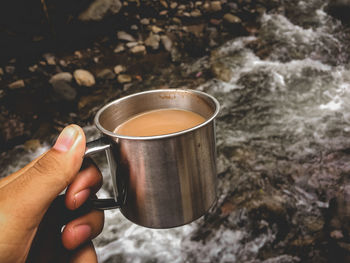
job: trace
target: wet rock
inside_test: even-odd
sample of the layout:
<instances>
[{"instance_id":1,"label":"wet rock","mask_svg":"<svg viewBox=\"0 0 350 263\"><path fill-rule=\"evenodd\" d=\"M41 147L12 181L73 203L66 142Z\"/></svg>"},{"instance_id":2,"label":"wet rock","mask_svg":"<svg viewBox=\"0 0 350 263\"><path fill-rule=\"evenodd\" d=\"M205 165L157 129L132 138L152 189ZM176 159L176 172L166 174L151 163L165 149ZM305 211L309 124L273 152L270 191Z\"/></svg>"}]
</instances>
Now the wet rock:
<instances>
[{"instance_id":1,"label":"wet rock","mask_svg":"<svg viewBox=\"0 0 350 263\"><path fill-rule=\"evenodd\" d=\"M212 74L217 78L225 82L229 82L230 81L232 77L232 73L231 69L227 67L227 66L220 62L217 62L212 64L211 69Z\"/></svg>"},{"instance_id":2,"label":"wet rock","mask_svg":"<svg viewBox=\"0 0 350 263\"><path fill-rule=\"evenodd\" d=\"M146 53L146 47L142 45L138 45L130 49L130 52L135 55L145 55Z\"/></svg>"},{"instance_id":3,"label":"wet rock","mask_svg":"<svg viewBox=\"0 0 350 263\"><path fill-rule=\"evenodd\" d=\"M170 7L172 9L174 9L179 5L175 2L171 2Z\"/></svg>"},{"instance_id":4,"label":"wet rock","mask_svg":"<svg viewBox=\"0 0 350 263\"><path fill-rule=\"evenodd\" d=\"M42 146L41 145L41 144L39 140L37 139L33 139L26 141L24 144L24 148L28 151L35 151Z\"/></svg>"},{"instance_id":5,"label":"wet rock","mask_svg":"<svg viewBox=\"0 0 350 263\"><path fill-rule=\"evenodd\" d=\"M116 75L117 73L117 75L121 73L126 71L126 67L122 65L118 65L114 67L114 71Z\"/></svg>"},{"instance_id":6,"label":"wet rock","mask_svg":"<svg viewBox=\"0 0 350 263\"><path fill-rule=\"evenodd\" d=\"M52 76L49 81L50 84L54 84L56 82L62 82L60 81L70 83L72 81L73 77L71 73L69 72L61 72L59 73L58 73Z\"/></svg>"},{"instance_id":7,"label":"wet rock","mask_svg":"<svg viewBox=\"0 0 350 263\"><path fill-rule=\"evenodd\" d=\"M110 80L115 78L116 77L112 70L108 69L104 69L100 71L97 75L98 78L103 79Z\"/></svg>"},{"instance_id":8,"label":"wet rock","mask_svg":"<svg viewBox=\"0 0 350 263\"><path fill-rule=\"evenodd\" d=\"M149 25L150 24L150 20L148 18L144 18L140 20L140 23L143 25Z\"/></svg>"},{"instance_id":9,"label":"wet rock","mask_svg":"<svg viewBox=\"0 0 350 263\"><path fill-rule=\"evenodd\" d=\"M172 44L173 45L171 40L168 36L164 35L160 37L160 39L166 51L170 52L172 48Z\"/></svg>"},{"instance_id":10,"label":"wet rock","mask_svg":"<svg viewBox=\"0 0 350 263\"><path fill-rule=\"evenodd\" d=\"M225 22L232 24L238 24L242 22L240 18L232 14L228 13L226 14L225 14L223 18Z\"/></svg>"},{"instance_id":11,"label":"wet rock","mask_svg":"<svg viewBox=\"0 0 350 263\"><path fill-rule=\"evenodd\" d=\"M79 15L79 19L83 21L98 21L103 19L108 13L113 14L117 14L120 10L122 6L121 2L118 0L95 0L86 10Z\"/></svg>"},{"instance_id":12,"label":"wet rock","mask_svg":"<svg viewBox=\"0 0 350 263\"><path fill-rule=\"evenodd\" d=\"M197 10L195 10L190 13L191 17L200 17L202 15L200 11L196 9Z\"/></svg>"},{"instance_id":13,"label":"wet rock","mask_svg":"<svg viewBox=\"0 0 350 263\"><path fill-rule=\"evenodd\" d=\"M145 41L145 45L148 47L152 48L153 50L157 50L159 48L160 36L156 34L150 34L150 35Z\"/></svg>"},{"instance_id":14,"label":"wet rock","mask_svg":"<svg viewBox=\"0 0 350 263\"><path fill-rule=\"evenodd\" d=\"M7 66L5 66L5 72L9 74L13 74L15 71L15 67L11 65Z\"/></svg>"},{"instance_id":15,"label":"wet rock","mask_svg":"<svg viewBox=\"0 0 350 263\"><path fill-rule=\"evenodd\" d=\"M215 12L221 11L222 9L221 2L219 1L214 1L210 2L210 11Z\"/></svg>"},{"instance_id":16,"label":"wet rock","mask_svg":"<svg viewBox=\"0 0 350 263\"><path fill-rule=\"evenodd\" d=\"M8 87L11 89L17 89L24 88L25 86L24 80L20 79L22 80L18 80L9 84Z\"/></svg>"},{"instance_id":17,"label":"wet rock","mask_svg":"<svg viewBox=\"0 0 350 263\"><path fill-rule=\"evenodd\" d=\"M77 92L68 82L64 81L56 81L52 83L53 89L55 93L56 97L55 98L59 100L72 101L76 98L77 94Z\"/></svg>"},{"instance_id":18,"label":"wet rock","mask_svg":"<svg viewBox=\"0 0 350 263\"><path fill-rule=\"evenodd\" d=\"M118 82L122 84L124 83L128 83L132 81L132 79L130 75L125 74L122 74L118 75Z\"/></svg>"},{"instance_id":19,"label":"wet rock","mask_svg":"<svg viewBox=\"0 0 350 263\"><path fill-rule=\"evenodd\" d=\"M47 53L42 56L45 58L45 59L48 65L56 65L55 56L53 54Z\"/></svg>"},{"instance_id":20,"label":"wet rock","mask_svg":"<svg viewBox=\"0 0 350 263\"><path fill-rule=\"evenodd\" d=\"M79 86L83 86L90 87L94 85L95 83L95 79L93 75L88 71L83 69L77 69L79 70L75 70L73 75L76 81Z\"/></svg>"},{"instance_id":21,"label":"wet rock","mask_svg":"<svg viewBox=\"0 0 350 263\"><path fill-rule=\"evenodd\" d=\"M115 53L119 53L125 50L125 48L123 44L119 44L114 50L113 52Z\"/></svg>"},{"instance_id":22,"label":"wet rock","mask_svg":"<svg viewBox=\"0 0 350 263\"><path fill-rule=\"evenodd\" d=\"M132 42L135 42L136 41L134 37L131 35L123 31L119 31L117 34L117 38L120 40Z\"/></svg>"},{"instance_id":23,"label":"wet rock","mask_svg":"<svg viewBox=\"0 0 350 263\"><path fill-rule=\"evenodd\" d=\"M152 32L156 34L161 32L164 30L162 29L157 26L153 25L151 28Z\"/></svg>"}]
</instances>

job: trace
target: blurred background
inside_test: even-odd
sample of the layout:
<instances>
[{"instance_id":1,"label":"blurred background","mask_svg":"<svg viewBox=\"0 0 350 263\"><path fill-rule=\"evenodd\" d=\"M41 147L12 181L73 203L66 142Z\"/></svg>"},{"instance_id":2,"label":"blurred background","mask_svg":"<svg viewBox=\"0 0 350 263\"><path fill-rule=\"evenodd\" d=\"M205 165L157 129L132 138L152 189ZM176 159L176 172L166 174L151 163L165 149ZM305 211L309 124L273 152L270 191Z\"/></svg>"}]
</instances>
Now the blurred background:
<instances>
[{"instance_id":1,"label":"blurred background","mask_svg":"<svg viewBox=\"0 0 350 263\"><path fill-rule=\"evenodd\" d=\"M107 211L104 231L95 241L100 262L350 262L350 183L350 66L349 62L350 46L350 1L344 0L225 0L217 1L133 0L14 0L1 3L0 12L0 168L0 178L20 168L50 147L61 130L69 123L81 124L89 140L100 137L92 123L94 114L103 105L112 100L138 91L162 88L188 88L201 90L216 96L223 107L217 121L218 173L219 182L218 202L204 217L186 226L167 230L151 230L131 224L117 211ZM105 157L100 155L96 158L106 179L99 195L103 197L112 195Z\"/></svg>"}]
</instances>

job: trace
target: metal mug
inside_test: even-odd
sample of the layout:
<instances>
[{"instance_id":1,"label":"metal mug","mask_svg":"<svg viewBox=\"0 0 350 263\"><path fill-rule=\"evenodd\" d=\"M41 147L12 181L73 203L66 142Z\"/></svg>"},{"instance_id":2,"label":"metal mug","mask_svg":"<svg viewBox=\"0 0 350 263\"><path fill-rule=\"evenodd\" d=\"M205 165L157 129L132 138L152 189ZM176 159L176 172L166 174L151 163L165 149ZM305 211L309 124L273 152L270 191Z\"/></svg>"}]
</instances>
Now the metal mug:
<instances>
[{"instance_id":1,"label":"metal mug","mask_svg":"<svg viewBox=\"0 0 350 263\"><path fill-rule=\"evenodd\" d=\"M114 189L115 198L93 200L93 206L98 209L103 209L119 208L122 214L131 221L139 225L152 228L169 228L183 225L191 222L205 214L216 200L216 187L217 183L216 164L215 124L214 120L219 111L219 102L213 97L200 91L176 89L161 89L137 93L111 102L100 109L94 119L95 124L103 135L100 139L87 143L85 156L102 151L106 151ZM113 132L115 128L133 116L148 111L168 108L175 108L191 111L199 114L205 118L205 122L192 128L171 134L143 137L136 137L120 135Z\"/></svg>"}]
</instances>

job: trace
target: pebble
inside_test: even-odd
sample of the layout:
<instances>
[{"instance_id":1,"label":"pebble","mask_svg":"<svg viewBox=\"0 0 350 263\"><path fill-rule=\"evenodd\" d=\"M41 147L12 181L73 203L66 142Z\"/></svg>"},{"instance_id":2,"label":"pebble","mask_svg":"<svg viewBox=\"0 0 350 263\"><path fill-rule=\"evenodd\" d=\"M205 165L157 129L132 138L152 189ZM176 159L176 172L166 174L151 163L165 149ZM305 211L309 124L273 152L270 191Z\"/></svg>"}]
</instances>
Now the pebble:
<instances>
[{"instance_id":1,"label":"pebble","mask_svg":"<svg viewBox=\"0 0 350 263\"><path fill-rule=\"evenodd\" d=\"M125 50L125 48L123 44L119 44L114 50L113 52L115 53L119 53Z\"/></svg>"},{"instance_id":2,"label":"pebble","mask_svg":"<svg viewBox=\"0 0 350 263\"><path fill-rule=\"evenodd\" d=\"M117 37L120 41L121 40L132 42L136 41L134 37L131 35L123 31L120 31L117 33Z\"/></svg>"},{"instance_id":3,"label":"pebble","mask_svg":"<svg viewBox=\"0 0 350 263\"><path fill-rule=\"evenodd\" d=\"M54 83L59 81L63 81L68 83L72 81L73 77L71 73L69 72L62 72L58 73L52 76L49 81L50 84L54 84Z\"/></svg>"},{"instance_id":4,"label":"pebble","mask_svg":"<svg viewBox=\"0 0 350 263\"><path fill-rule=\"evenodd\" d=\"M118 65L114 67L114 71L116 75L117 73L117 75L121 73L126 71L126 67L122 65Z\"/></svg>"},{"instance_id":5,"label":"pebble","mask_svg":"<svg viewBox=\"0 0 350 263\"><path fill-rule=\"evenodd\" d=\"M136 46L140 43L137 42L130 42L125 45L129 48L131 48Z\"/></svg>"},{"instance_id":6,"label":"pebble","mask_svg":"<svg viewBox=\"0 0 350 263\"><path fill-rule=\"evenodd\" d=\"M164 10L160 12L159 13L160 16L164 16L168 14L168 11L166 10Z\"/></svg>"},{"instance_id":7,"label":"pebble","mask_svg":"<svg viewBox=\"0 0 350 263\"><path fill-rule=\"evenodd\" d=\"M37 139L33 139L26 141L24 144L24 148L28 151L34 151L38 149L38 148L42 146L41 145L40 141Z\"/></svg>"},{"instance_id":8,"label":"pebble","mask_svg":"<svg viewBox=\"0 0 350 263\"><path fill-rule=\"evenodd\" d=\"M131 53L132 53L136 55L145 55L146 53L146 47L142 45L137 45L139 46L136 46L130 49Z\"/></svg>"},{"instance_id":9,"label":"pebble","mask_svg":"<svg viewBox=\"0 0 350 263\"><path fill-rule=\"evenodd\" d=\"M195 4L196 8L197 7L202 5L202 2L200 1L196 1Z\"/></svg>"},{"instance_id":10,"label":"pebble","mask_svg":"<svg viewBox=\"0 0 350 263\"><path fill-rule=\"evenodd\" d=\"M97 77L101 79L105 79L110 80L115 78L115 75L113 71L107 68L102 70L97 74Z\"/></svg>"},{"instance_id":11,"label":"pebble","mask_svg":"<svg viewBox=\"0 0 350 263\"><path fill-rule=\"evenodd\" d=\"M122 84L124 83L128 83L132 81L132 79L130 75L125 74L122 74L118 75L118 82Z\"/></svg>"},{"instance_id":12,"label":"pebble","mask_svg":"<svg viewBox=\"0 0 350 263\"><path fill-rule=\"evenodd\" d=\"M149 25L150 24L150 20L148 18L144 18L140 20L140 23L143 25Z\"/></svg>"},{"instance_id":13,"label":"pebble","mask_svg":"<svg viewBox=\"0 0 350 263\"><path fill-rule=\"evenodd\" d=\"M95 83L95 79L93 75L88 71L83 69L77 69L79 70L75 70L73 74L76 81L79 86L83 86L90 87L94 85Z\"/></svg>"},{"instance_id":14,"label":"pebble","mask_svg":"<svg viewBox=\"0 0 350 263\"><path fill-rule=\"evenodd\" d=\"M20 79L22 80L18 80L9 84L8 87L11 89L15 89L24 88L25 86L24 80Z\"/></svg>"},{"instance_id":15,"label":"pebble","mask_svg":"<svg viewBox=\"0 0 350 263\"><path fill-rule=\"evenodd\" d=\"M5 72L9 74L13 74L15 71L15 67L10 65L9 66L5 66Z\"/></svg>"},{"instance_id":16,"label":"pebble","mask_svg":"<svg viewBox=\"0 0 350 263\"><path fill-rule=\"evenodd\" d=\"M58 98L67 101L72 101L76 98L77 94L77 91L68 83L64 81L57 81L52 84L53 88L54 91Z\"/></svg>"},{"instance_id":17,"label":"pebble","mask_svg":"<svg viewBox=\"0 0 350 263\"><path fill-rule=\"evenodd\" d=\"M4 72L2 68L0 66L0 75L4 75Z\"/></svg>"},{"instance_id":18,"label":"pebble","mask_svg":"<svg viewBox=\"0 0 350 263\"><path fill-rule=\"evenodd\" d=\"M196 10L193 11L189 14L193 17L200 17L202 15L200 11L196 9Z\"/></svg>"},{"instance_id":19,"label":"pebble","mask_svg":"<svg viewBox=\"0 0 350 263\"><path fill-rule=\"evenodd\" d=\"M185 10L186 8L186 6L185 5L181 5L177 8L180 10Z\"/></svg>"},{"instance_id":20,"label":"pebble","mask_svg":"<svg viewBox=\"0 0 350 263\"><path fill-rule=\"evenodd\" d=\"M145 45L152 48L153 50L157 50L159 48L160 36L156 34L150 34L150 35L145 41Z\"/></svg>"},{"instance_id":21,"label":"pebble","mask_svg":"<svg viewBox=\"0 0 350 263\"><path fill-rule=\"evenodd\" d=\"M161 5L165 8L168 8L168 5L166 1L164 0L160 0Z\"/></svg>"},{"instance_id":22,"label":"pebble","mask_svg":"<svg viewBox=\"0 0 350 263\"><path fill-rule=\"evenodd\" d=\"M179 19L180 18L175 17L171 20L173 20L173 22L179 25L183 22Z\"/></svg>"},{"instance_id":23,"label":"pebble","mask_svg":"<svg viewBox=\"0 0 350 263\"><path fill-rule=\"evenodd\" d=\"M38 65L36 64L33 65L28 67L28 69L30 72L34 72L38 69Z\"/></svg>"},{"instance_id":24,"label":"pebble","mask_svg":"<svg viewBox=\"0 0 350 263\"><path fill-rule=\"evenodd\" d=\"M211 20L210 18L210 24L217 26L221 24L222 21L221 20L212 18Z\"/></svg>"},{"instance_id":25,"label":"pebble","mask_svg":"<svg viewBox=\"0 0 350 263\"><path fill-rule=\"evenodd\" d=\"M60 61L59 59L59 64L63 67L67 67L67 62L66 61L61 59Z\"/></svg>"},{"instance_id":26,"label":"pebble","mask_svg":"<svg viewBox=\"0 0 350 263\"><path fill-rule=\"evenodd\" d=\"M56 65L56 63L54 55L49 53L44 54L43 56L45 59L48 65Z\"/></svg>"},{"instance_id":27,"label":"pebble","mask_svg":"<svg viewBox=\"0 0 350 263\"><path fill-rule=\"evenodd\" d=\"M132 31L133 29L134 31L138 30L138 26L137 25L133 25L130 27Z\"/></svg>"},{"instance_id":28,"label":"pebble","mask_svg":"<svg viewBox=\"0 0 350 263\"><path fill-rule=\"evenodd\" d=\"M84 57L83 56L81 52L79 51L75 51L74 54L76 57L80 59Z\"/></svg>"},{"instance_id":29,"label":"pebble","mask_svg":"<svg viewBox=\"0 0 350 263\"><path fill-rule=\"evenodd\" d=\"M151 27L152 32L157 34L158 33L162 32L164 30L154 25Z\"/></svg>"},{"instance_id":30,"label":"pebble","mask_svg":"<svg viewBox=\"0 0 350 263\"><path fill-rule=\"evenodd\" d=\"M170 52L172 48L172 42L170 38L168 36L164 35L160 37L160 39L166 51Z\"/></svg>"},{"instance_id":31,"label":"pebble","mask_svg":"<svg viewBox=\"0 0 350 263\"><path fill-rule=\"evenodd\" d=\"M223 18L224 20L225 21L231 24L237 24L242 22L240 18L232 14L228 13L226 14L225 14Z\"/></svg>"},{"instance_id":32,"label":"pebble","mask_svg":"<svg viewBox=\"0 0 350 263\"><path fill-rule=\"evenodd\" d=\"M210 10L214 12L217 12L222 10L221 2L219 1L212 1L210 4Z\"/></svg>"},{"instance_id":33,"label":"pebble","mask_svg":"<svg viewBox=\"0 0 350 263\"><path fill-rule=\"evenodd\" d=\"M175 9L178 5L176 2L172 2L170 5L171 10L172 9Z\"/></svg>"}]
</instances>

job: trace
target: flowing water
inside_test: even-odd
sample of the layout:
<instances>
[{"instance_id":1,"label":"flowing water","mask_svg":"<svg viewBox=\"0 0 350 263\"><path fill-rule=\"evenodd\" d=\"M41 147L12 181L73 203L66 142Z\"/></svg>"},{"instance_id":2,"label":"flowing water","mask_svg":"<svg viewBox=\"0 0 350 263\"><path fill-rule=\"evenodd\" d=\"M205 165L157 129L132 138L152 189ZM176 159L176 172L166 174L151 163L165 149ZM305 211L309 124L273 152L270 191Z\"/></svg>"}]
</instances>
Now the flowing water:
<instances>
[{"instance_id":1,"label":"flowing water","mask_svg":"<svg viewBox=\"0 0 350 263\"><path fill-rule=\"evenodd\" d=\"M205 71L216 66L231 73L230 82L213 79L196 88L216 96L223 107L217 122L218 168L219 184L217 204L206 216L188 225L168 230L152 230L135 225L124 218L119 211L107 211L105 227L102 233L95 241L99 262L312 262L330 262L327 240L322 237L325 221L323 212L328 206L328 202L347 180L350 169L350 70L348 63L350 41L342 25L324 12L324 2L318 0L285 2L279 13L264 14L261 19L261 27L256 37L244 37L228 42L208 56L190 64L182 65L182 70L188 74ZM47 145L34 153L25 151L19 146L11 154L15 156L2 173L3 176L17 169L46 149ZM104 157L100 156L98 160L105 178L105 185L98 195L102 197L109 196L112 192ZM98 138L98 133L93 126L84 128L89 139Z\"/></svg>"}]
</instances>

